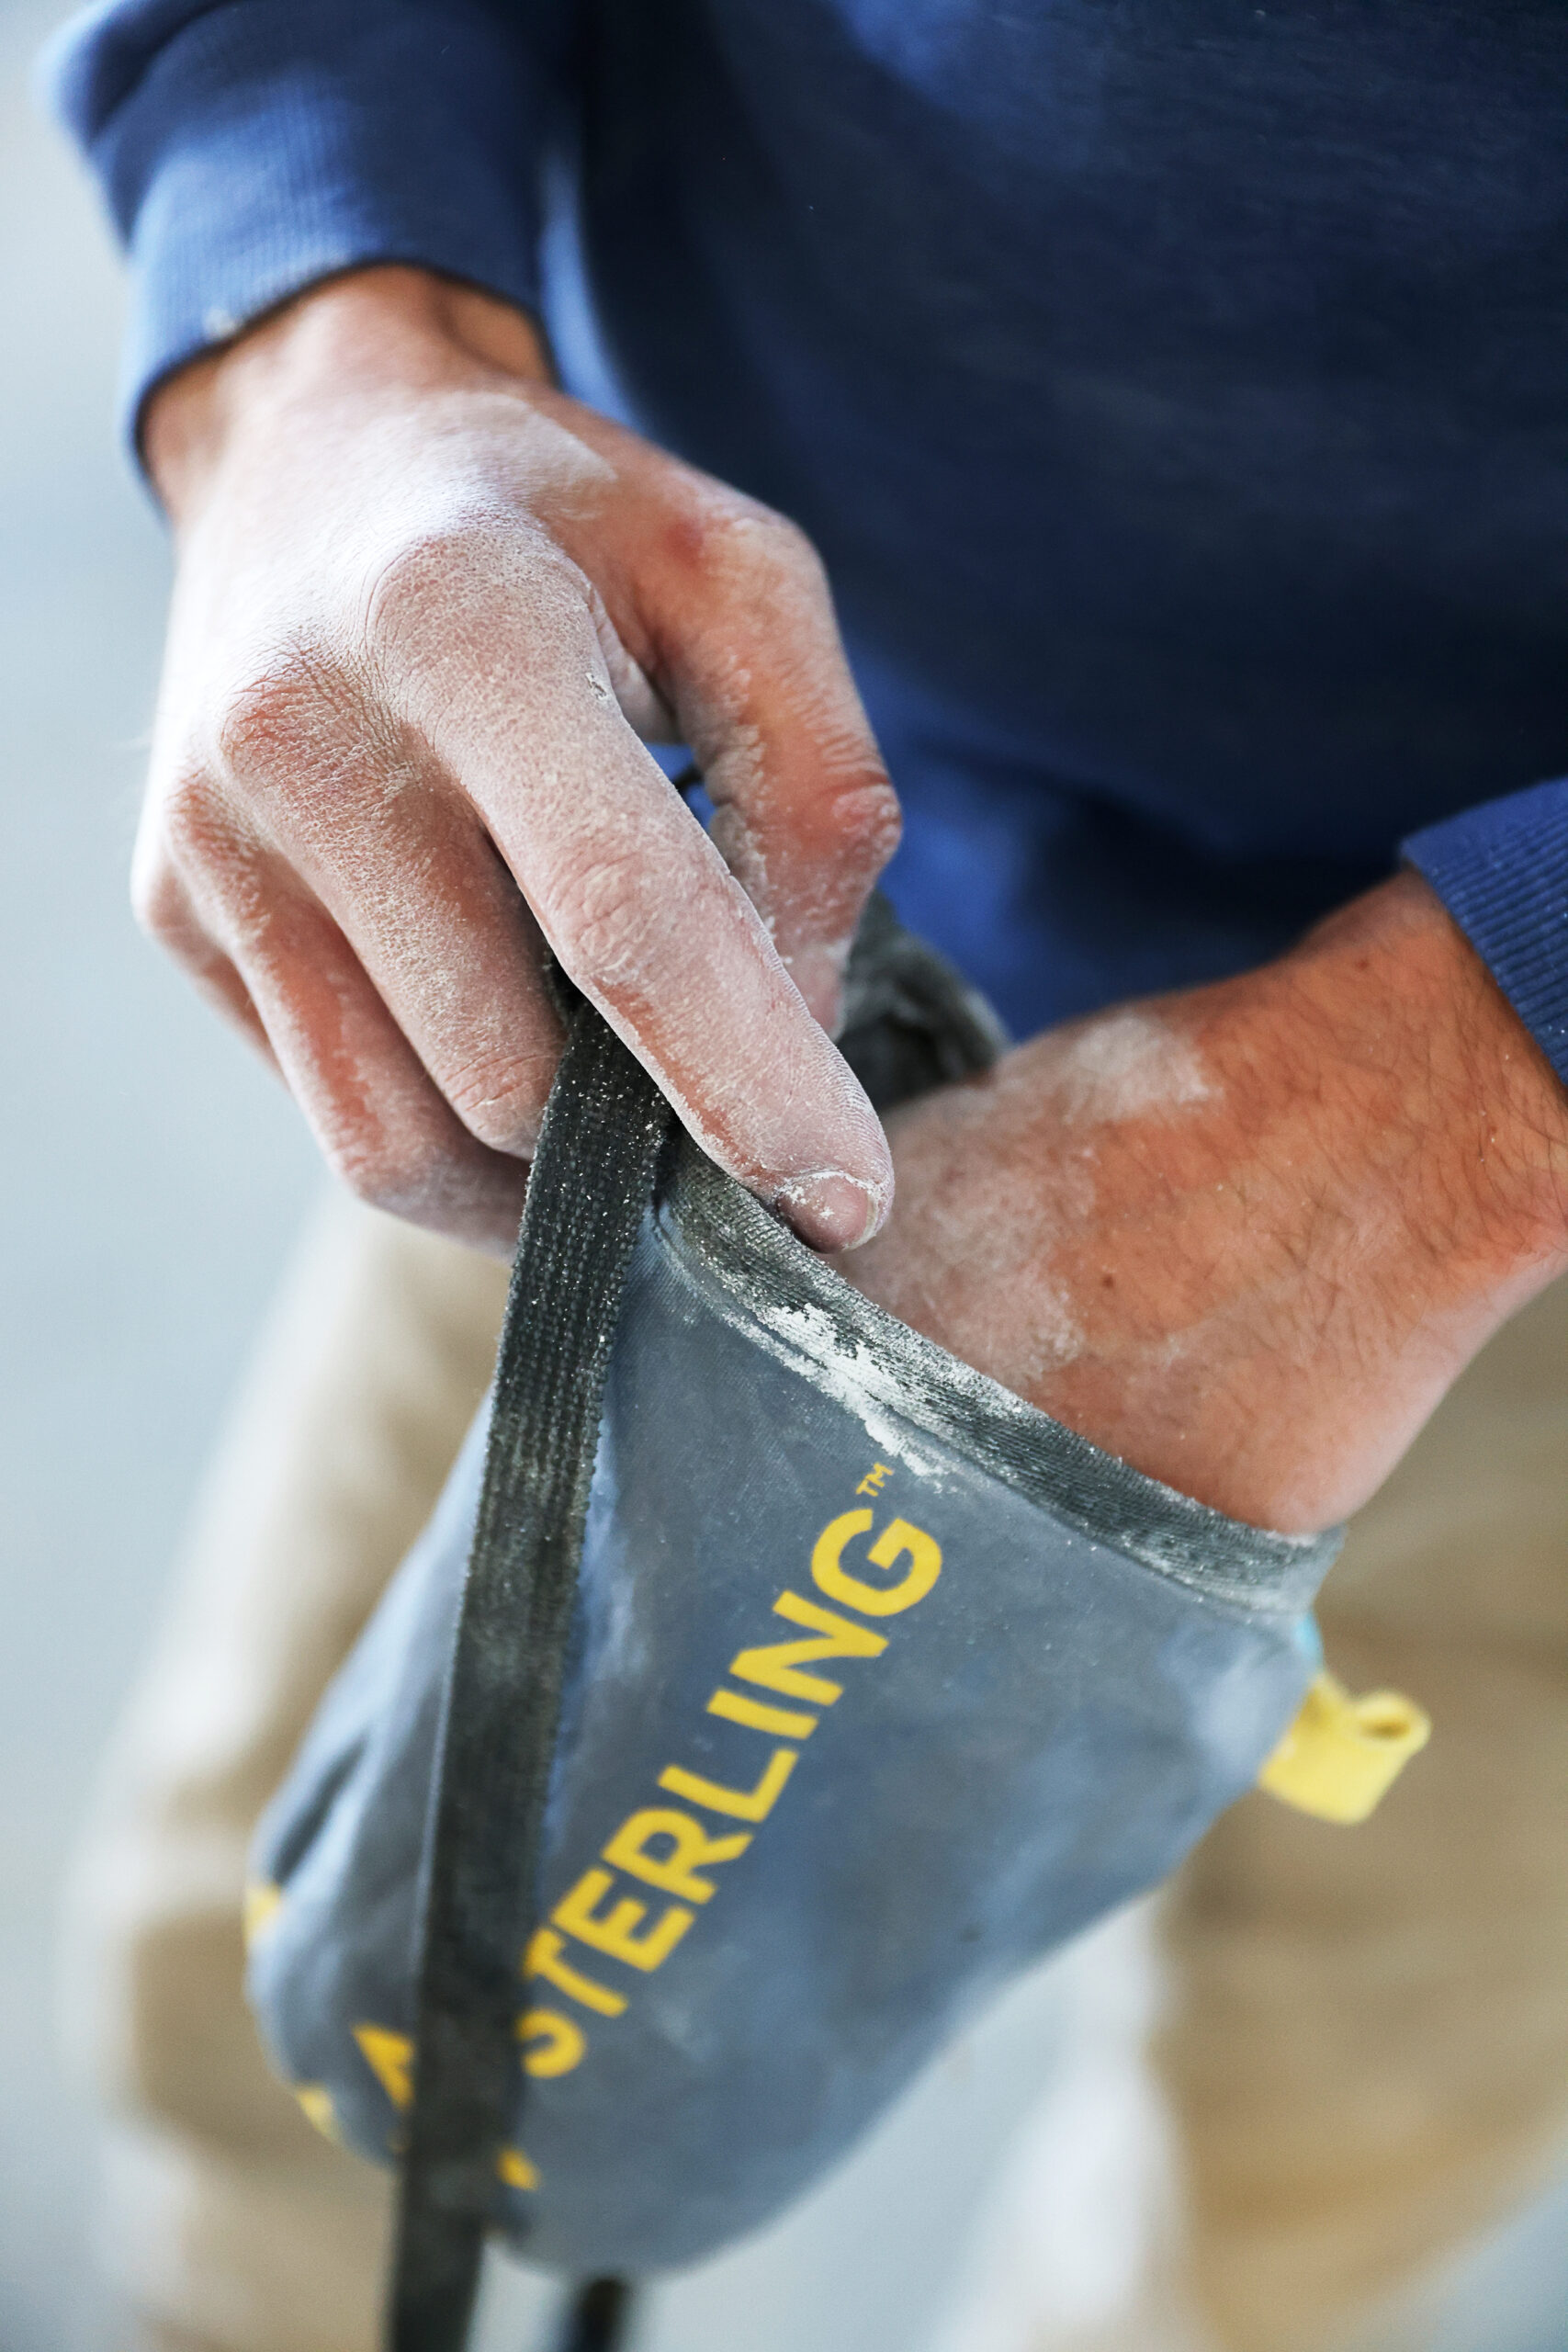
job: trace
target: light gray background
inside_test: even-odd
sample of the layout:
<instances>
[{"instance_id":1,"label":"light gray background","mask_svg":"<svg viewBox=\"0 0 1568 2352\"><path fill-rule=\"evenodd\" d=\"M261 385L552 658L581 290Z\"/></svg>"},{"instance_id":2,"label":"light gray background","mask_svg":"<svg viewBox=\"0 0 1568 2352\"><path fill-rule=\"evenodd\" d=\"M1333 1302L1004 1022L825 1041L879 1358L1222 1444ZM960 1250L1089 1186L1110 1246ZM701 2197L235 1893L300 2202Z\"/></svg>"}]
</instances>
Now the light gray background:
<instances>
[{"instance_id":1,"label":"light gray background","mask_svg":"<svg viewBox=\"0 0 1568 2352\"><path fill-rule=\"evenodd\" d=\"M147 1632L185 1503L251 1329L315 1178L310 1152L279 1088L134 931L124 877L152 701L167 569L162 534L115 448L110 417L122 300L118 272L89 189L28 94L29 61L63 9L34 0L0 0L0 2348L49 2352L96 2340L83 2251L88 2189L83 2117L52 2052L51 1941L60 1863L108 1723Z\"/></svg>"}]
</instances>

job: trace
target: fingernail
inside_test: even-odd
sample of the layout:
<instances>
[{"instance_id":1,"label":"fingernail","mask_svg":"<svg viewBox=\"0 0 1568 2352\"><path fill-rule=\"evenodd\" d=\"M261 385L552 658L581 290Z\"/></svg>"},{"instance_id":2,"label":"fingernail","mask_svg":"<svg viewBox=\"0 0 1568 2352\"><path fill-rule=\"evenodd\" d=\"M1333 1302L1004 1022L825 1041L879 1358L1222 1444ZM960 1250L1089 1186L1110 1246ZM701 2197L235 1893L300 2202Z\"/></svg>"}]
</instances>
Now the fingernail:
<instances>
[{"instance_id":1,"label":"fingernail","mask_svg":"<svg viewBox=\"0 0 1568 2352\"><path fill-rule=\"evenodd\" d=\"M801 1238L819 1251L831 1252L856 1248L871 1239L886 1220L891 1204L890 1188L864 1183L837 1170L818 1170L792 1179L778 1188L773 1203Z\"/></svg>"}]
</instances>

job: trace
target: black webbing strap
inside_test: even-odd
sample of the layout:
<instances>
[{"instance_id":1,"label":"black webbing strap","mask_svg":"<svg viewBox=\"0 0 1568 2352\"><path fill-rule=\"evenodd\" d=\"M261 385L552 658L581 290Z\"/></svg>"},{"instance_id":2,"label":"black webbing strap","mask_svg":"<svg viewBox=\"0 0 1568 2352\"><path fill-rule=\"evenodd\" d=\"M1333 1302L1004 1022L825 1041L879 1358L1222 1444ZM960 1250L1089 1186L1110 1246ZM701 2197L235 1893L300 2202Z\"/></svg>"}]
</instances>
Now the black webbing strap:
<instances>
[{"instance_id":1,"label":"black webbing strap","mask_svg":"<svg viewBox=\"0 0 1568 2352\"><path fill-rule=\"evenodd\" d=\"M621 2340L630 2304L630 2290L623 2279L605 2278L590 2281L575 2298L554 2352L615 2352Z\"/></svg>"},{"instance_id":2,"label":"black webbing strap","mask_svg":"<svg viewBox=\"0 0 1568 2352\"><path fill-rule=\"evenodd\" d=\"M522 2075L516 2038L521 1957L533 1925L544 1811L607 1367L628 1266L671 1114L651 1080L591 1006L578 1001L533 1166L500 1346L482 1494L449 1672L439 1747L418 1996L414 2093L403 2163L387 2340L391 2352L462 2352L497 2195L498 2161L515 2123ZM590 2287L576 2307L583 2344L612 2344L626 2299L616 2281Z\"/></svg>"}]
</instances>

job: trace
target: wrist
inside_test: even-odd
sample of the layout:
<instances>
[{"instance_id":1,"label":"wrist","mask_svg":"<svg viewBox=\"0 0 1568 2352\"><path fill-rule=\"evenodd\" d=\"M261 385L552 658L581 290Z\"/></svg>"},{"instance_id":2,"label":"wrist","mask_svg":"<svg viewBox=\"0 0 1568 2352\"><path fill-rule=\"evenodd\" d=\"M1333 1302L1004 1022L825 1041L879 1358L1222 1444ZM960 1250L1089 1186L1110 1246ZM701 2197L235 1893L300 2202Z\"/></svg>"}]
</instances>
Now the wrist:
<instances>
[{"instance_id":1,"label":"wrist","mask_svg":"<svg viewBox=\"0 0 1568 2352\"><path fill-rule=\"evenodd\" d=\"M459 377L498 377L516 385L551 383L551 368L541 332L527 315L496 296L417 268L385 265L345 274L309 288L218 352L191 362L158 385L147 402L141 433L144 458L156 492L177 527L200 503L233 439L254 418L389 382L435 387Z\"/></svg>"},{"instance_id":2,"label":"wrist","mask_svg":"<svg viewBox=\"0 0 1568 2352\"><path fill-rule=\"evenodd\" d=\"M987 1080L918 1101L890 1121L898 1192L889 1232L864 1252L851 1277L907 1322L1136 1466L1245 1521L1304 1532L1343 1517L1367 1498L1471 1355L1568 1261L1568 1096L1474 952L1424 883L1404 875L1344 910L1275 964L1205 988L1112 1011L1043 1035L1008 1055Z\"/></svg>"},{"instance_id":3,"label":"wrist","mask_svg":"<svg viewBox=\"0 0 1568 2352\"><path fill-rule=\"evenodd\" d=\"M1362 1169L1349 1193L1382 1186L1399 1215L1390 1238L1395 1261L1422 1265L1435 1309L1497 1306L1497 1321L1562 1266L1568 1249L1568 1093L1473 948L1425 881L1407 871L1320 924L1273 971L1282 1003L1262 1006L1267 1041L1295 1040L1296 1082L1322 1097L1327 1135L1341 1136Z\"/></svg>"}]
</instances>

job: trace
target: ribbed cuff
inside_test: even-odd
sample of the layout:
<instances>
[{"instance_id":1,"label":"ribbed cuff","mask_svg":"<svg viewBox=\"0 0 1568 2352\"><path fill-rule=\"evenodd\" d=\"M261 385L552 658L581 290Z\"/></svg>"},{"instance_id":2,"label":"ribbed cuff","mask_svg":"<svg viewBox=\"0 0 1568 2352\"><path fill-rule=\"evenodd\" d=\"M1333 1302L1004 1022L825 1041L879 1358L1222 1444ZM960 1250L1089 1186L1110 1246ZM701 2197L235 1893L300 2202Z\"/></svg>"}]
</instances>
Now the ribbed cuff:
<instances>
[{"instance_id":1,"label":"ribbed cuff","mask_svg":"<svg viewBox=\"0 0 1568 2352\"><path fill-rule=\"evenodd\" d=\"M1432 887L1487 965L1564 1084L1568 1086L1568 779L1560 779L1486 803L1416 834L1403 844L1403 854Z\"/></svg>"},{"instance_id":2,"label":"ribbed cuff","mask_svg":"<svg viewBox=\"0 0 1568 2352\"><path fill-rule=\"evenodd\" d=\"M164 375L310 284L351 267L381 261L420 265L478 284L525 308L536 308L540 154L547 64L486 8L457 0L435 7L389 0L244 0L208 8L188 0L118 0L70 26L44 65L53 107L88 154L136 267L136 301L124 366L123 414L132 443L145 396Z\"/></svg>"}]
</instances>

